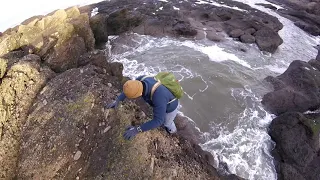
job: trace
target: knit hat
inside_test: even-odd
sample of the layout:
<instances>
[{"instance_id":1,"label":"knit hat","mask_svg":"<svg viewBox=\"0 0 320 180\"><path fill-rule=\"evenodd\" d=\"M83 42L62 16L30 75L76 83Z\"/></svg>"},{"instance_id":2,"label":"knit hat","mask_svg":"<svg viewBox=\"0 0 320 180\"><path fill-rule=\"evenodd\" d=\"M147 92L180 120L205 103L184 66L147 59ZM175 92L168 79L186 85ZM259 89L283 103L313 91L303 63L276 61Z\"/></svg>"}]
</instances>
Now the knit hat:
<instances>
[{"instance_id":1,"label":"knit hat","mask_svg":"<svg viewBox=\"0 0 320 180\"><path fill-rule=\"evenodd\" d=\"M123 86L123 91L127 98L136 98L142 96L143 90L143 86L141 81L135 80L128 80Z\"/></svg>"}]
</instances>

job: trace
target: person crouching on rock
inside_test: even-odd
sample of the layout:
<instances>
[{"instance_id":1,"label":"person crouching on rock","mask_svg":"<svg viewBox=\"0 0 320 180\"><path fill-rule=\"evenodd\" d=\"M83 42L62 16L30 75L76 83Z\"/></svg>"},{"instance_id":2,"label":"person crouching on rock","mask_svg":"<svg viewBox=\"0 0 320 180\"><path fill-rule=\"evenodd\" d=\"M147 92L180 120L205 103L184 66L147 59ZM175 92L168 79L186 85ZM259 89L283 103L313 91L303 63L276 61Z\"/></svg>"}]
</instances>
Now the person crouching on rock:
<instances>
[{"instance_id":1,"label":"person crouching on rock","mask_svg":"<svg viewBox=\"0 0 320 180\"><path fill-rule=\"evenodd\" d=\"M159 127L163 125L168 133L175 133L177 130L174 120L178 112L179 101L170 90L154 78L155 77L148 76L141 76L134 80L128 80L123 86L123 91L116 100L112 103L106 106L106 108L116 108L120 102L125 100L125 98L134 99L142 96L142 97L153 109L153 119L139 126L129 126L126 130L123 136L126 140L130 140L134 138L138 133L148 131Z\"/></svg>"}]
</instances>

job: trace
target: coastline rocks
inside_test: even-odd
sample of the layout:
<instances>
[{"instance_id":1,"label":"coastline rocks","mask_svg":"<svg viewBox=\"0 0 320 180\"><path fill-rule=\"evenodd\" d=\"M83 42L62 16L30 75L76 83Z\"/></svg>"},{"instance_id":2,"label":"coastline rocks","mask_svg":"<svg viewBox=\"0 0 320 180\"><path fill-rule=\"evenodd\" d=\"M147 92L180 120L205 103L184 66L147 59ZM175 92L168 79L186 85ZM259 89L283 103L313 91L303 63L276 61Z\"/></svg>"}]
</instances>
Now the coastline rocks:
<instances>
[{"instance_id":1,"label":"coastline rocks","mask_svg":"<svg viewBox=\"0 0 320 180\"><path fill-rule=\"evenodd\" d=\"M319 142L320 122L319 120L320 114L310 114L305 115L301 113L293 112L289 112L281 115L274 119L271 123L269 133L274 141L277 143L276 147L273 151L273 155L276 160L276 167L278 174L278 179L282 180L297 179L303 179L318 180L320 177L320 169Z\"/></svg>"},{"instance_id":2,"label":"coastline rocks","mask_svg":"<svg viewBox=\"0 0 320 180\"><path fill-rule=\"evenodd\" d=\"M276 77L267 76L266 80L272 84L275 90L266 94L263 98L262 103L265 107L269 111L274 114L279 115L286 112L296 111L297 112L304 112L308 110L316 110L320 105L319 93L320 77L320 71L315 68L306 62L296 60L292 62L286 71L282 74Z\"/></svg>"}]
</instances>

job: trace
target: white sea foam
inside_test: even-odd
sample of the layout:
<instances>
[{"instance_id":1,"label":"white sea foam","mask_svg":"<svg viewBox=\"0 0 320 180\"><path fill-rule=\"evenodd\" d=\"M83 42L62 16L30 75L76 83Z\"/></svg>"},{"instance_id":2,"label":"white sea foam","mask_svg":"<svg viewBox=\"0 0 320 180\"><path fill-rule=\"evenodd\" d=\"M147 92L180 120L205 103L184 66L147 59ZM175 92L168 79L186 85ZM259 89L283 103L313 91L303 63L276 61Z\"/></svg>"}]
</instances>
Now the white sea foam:
<instances>
[{"instance_id":1,"label":"white sea foam","mask_svg":"<svg viewBox=\"0 0 320 180\"><path fill-rule=\"evenodd\" d=\"M246 12L246 10L241 9L235 6L233 7L218 3L214 1L210 0L205 1L203 0L196 0L198 1L194 3L199 4L207 4L216 6L221 7L229 8L230 9L234 9L234 10Z\"/></svg>"},{"instance_id":2,"label":"white sea foam","mask_svg":"<svg viewBox=\"0 0 320 180\"><path fill-rule=\"evenodd\" d=\"M94 15L98 14L98 8L97 7L93 9L91 13L91 17L96 16Z\"/></svg>"}]
</instances>

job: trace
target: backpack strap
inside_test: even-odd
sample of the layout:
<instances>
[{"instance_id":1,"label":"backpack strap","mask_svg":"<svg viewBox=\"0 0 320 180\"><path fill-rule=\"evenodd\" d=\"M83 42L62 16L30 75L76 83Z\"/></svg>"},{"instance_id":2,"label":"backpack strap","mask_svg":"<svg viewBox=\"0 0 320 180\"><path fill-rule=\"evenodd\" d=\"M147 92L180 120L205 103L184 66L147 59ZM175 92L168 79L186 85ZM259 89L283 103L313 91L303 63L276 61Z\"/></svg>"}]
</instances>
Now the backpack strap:
<instances>
[{"instance_id":1,"label":"backpack strap","mask_svg":"<svg viewBox=\"0 0 320 180\"><path fill-rule=\"evenodd\" d=\"M154 84L151 90L150 100L151 99L152 100L153 95L155 91L161 84L162 83L158 81L158 82Z\"/></svg>"},{"instance_id":2,"label":"backpack strap","mask_svg":"<svg viewBox=\"0 0 320 180\"><path fill-rule=\"evenodd\" d=\"M149 77L152 77L157 81L153 86L151 90L150 100L151 99L152 100L153 95L156 89L161 85L161 81L157 80L154 76L149 76L145 75L147 76L142 77L140 81L142 81ZM166 104L169 104L175 101L176 100L178 99L176 98L173 99Z\"/></svg>"}]
</instances>

